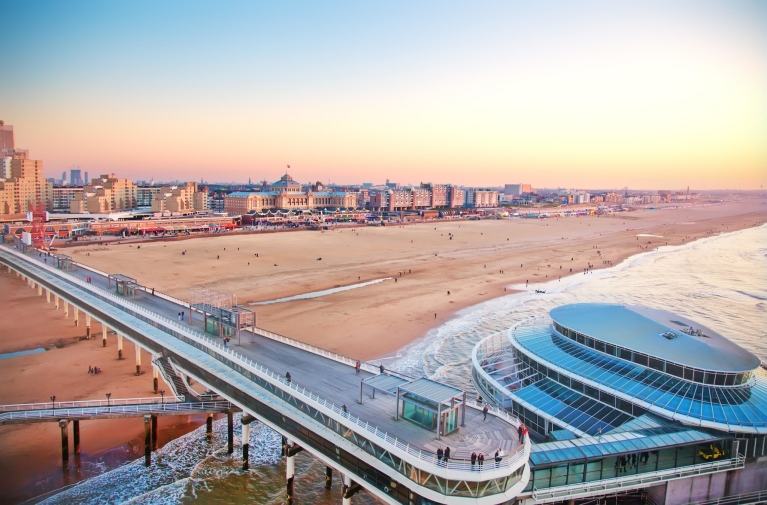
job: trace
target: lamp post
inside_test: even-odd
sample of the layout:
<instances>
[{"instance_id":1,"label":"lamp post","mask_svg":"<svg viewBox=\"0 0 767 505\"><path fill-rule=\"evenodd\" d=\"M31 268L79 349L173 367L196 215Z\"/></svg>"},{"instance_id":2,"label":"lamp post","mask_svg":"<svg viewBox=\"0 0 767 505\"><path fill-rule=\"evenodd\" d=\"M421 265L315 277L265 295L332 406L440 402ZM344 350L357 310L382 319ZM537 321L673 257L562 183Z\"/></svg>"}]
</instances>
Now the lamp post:
<instances>
[{"instance_id":1,"label":"lamp post","mask_svg":"<svg viewBox=\"0 0 767 505\"><path fill-rule=\"evenodd\" d=\"M50 399L52 403L52 410L55 414L55 402L56 396L54 395L55 396L51 396Z\"/></svg>"},{"instance_id":2,"label":"lamp post","mask_svg":"<svg viewBox=\"0 0 767 505\"><path fill-rule=\"evenodd\" d=\"M111 394L112 393L106 393L107 402L108 404L108 409L110 413L111 411L110 400Z\"/></svg>"},{"instance_id":3,"label":"lamp post","mask_svg":"<svg viewBox=\"0 0 767 505\"><path fill-rule=\"evenodd\" d=\"M159 392L161 395L161 403L164 404L164 395L165 391L164 390L160 390Z\"/></svg>"}]
</instances>

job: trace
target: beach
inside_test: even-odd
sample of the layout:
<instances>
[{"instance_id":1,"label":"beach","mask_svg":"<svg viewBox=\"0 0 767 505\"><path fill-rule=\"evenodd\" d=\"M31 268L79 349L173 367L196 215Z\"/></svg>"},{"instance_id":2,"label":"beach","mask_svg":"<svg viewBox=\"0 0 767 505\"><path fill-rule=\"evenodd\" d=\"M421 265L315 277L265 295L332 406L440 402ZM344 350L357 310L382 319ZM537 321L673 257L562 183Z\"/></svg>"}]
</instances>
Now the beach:
<instances>
[{"instance_id":1,"label":"beach","mask_svg":"<svg viewBox=\"0 0 767 505\"><path fill-rule=\"evenodd\" d=\"M503 295L510 285L528 284L528 289L561 276L581 274L592 264L593 270L613 265L632 255L663 245L677 245L710 235L753 226L767 219L767 208L758 200L745 200L729 203L620 213L607 216L531 219L437 221L401 226L343 228L334 230L216 236L138 244L76 246L65 250L78 261L104 272L133 276L141 284L189 301L189 289L203 286L236 295L239 304L266 301L377 280L383 281L315 298L252 306L257 315L257 326L311 344L366 361L387 356L422 337L466 307Z\"/></svg>"}]
</instances>

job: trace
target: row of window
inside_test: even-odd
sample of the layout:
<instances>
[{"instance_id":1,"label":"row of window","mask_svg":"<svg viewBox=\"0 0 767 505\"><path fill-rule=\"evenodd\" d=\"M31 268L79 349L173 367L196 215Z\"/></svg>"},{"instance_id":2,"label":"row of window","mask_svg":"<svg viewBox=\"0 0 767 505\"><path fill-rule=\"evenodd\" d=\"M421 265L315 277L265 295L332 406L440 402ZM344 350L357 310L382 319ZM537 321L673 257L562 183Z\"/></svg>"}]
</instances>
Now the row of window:
<instances>
[{"instance_id":1,"label":"row of window","mask_svg":"<svg viewBox=\"0 0 767 505\"><path fill-rule=\"evenodd\" d=\"M737 386L747 383L751 377L751 372L743 373L735 373L713 372L685 366L644 354L619 346L613 345L585 335L554 322L554 329L562 336L590 348L608 355L613 356L677 377L693 382L719 386Z\"/></svg>"},{"instance_id":2,"label":"row of window","mask_svg":"<svg viewBox=\"0 0 767 505\"><path fill-rule=\"evenodd\" d=\"M634 416L639 416L644 414L648 411L640 407L606 392L594 388L568 376L559 373L537 362L521 352L516 353L522 363L534 370L537 370L540 375L544 377L548 377L573 390Z\"/></svg>"}]
</instances>

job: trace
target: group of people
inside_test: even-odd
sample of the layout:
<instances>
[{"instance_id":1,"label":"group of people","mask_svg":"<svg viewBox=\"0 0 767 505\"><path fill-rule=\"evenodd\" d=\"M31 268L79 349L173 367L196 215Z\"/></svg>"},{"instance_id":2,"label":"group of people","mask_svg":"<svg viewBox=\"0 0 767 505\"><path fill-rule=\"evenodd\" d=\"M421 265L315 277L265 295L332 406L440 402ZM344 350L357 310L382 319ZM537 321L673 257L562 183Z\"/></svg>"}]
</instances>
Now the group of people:
<instances>
[{"instance_id":1,"label":"group of people","mask_svg":"<svg viewBox=\"0 0 767 505\"><path fill-rule=\"evenodd\" d=\"M629 455L616 456L615 469L616 476L621 473L625 473L634 467L638 467L638 463L645 464L649 461L649 452L641 452L638 457L636 453Z\"/></svg>"},{"instance_id":2,"label":"group of people","mask_svg":"<svg viewBox=\"0 0 767 505\"><path fill-rule=\"evenodd\" d=\"M447 465L450 455L451 451L449 447L447 447L443 450L442 446L440 446L437 451L437 459L439 465Z\"/></svg>"},{"instance_id":3,"label":"group of people","mask_svg":"<svg viewBox=\"0 0 767 505\"><path fill-rule=\"evenodd\" d=\"M525 440L528 435L529 431L527 427L523 424L521 422L518 428L518 443L523 444Z\"/></svg>"},{"instance_id":4,"label":"group of people","mask_svg":"<svg viewBox=\"0 0 767 505\"><path fill-rule=\"evenodd\" d=\"M180 321L182 321L185 315L185 311L181 311L177 313L178 319Z\"/></svg>"},{"instance_id":5,"label":"group of people","mask_svg":"<svg viewBox=\"0 0 767 505\"><path fill-rule=\"evenodd\" d=\"M99 368L101 367L93 366L89 366L88 369L88 373L91 374L98 374L102 372L103 371Z\"/></svg>"},{"instance_id":6,"label":"group of people","mask_svg":"<svg viewBox=\"0 0 767 505\"><path fill-rule=\"evenodd\" d=\"M92 283L92 277L90 276L86 276L86 279L85 279L87 283Z\"/></svg>"}]
</instances>

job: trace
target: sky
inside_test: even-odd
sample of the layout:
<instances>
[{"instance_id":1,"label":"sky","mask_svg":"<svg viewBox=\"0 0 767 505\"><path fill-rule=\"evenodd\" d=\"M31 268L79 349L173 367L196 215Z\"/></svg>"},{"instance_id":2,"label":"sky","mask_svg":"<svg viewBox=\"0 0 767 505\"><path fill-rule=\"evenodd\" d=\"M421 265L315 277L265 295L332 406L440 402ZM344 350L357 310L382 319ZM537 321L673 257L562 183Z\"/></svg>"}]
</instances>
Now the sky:
<instances>
[{"instance_id":1,"label":"sky","mask_svg":"<svg viewBox=\"0 0 767 505\"><path fill-rule=\"evenodd\" d=\"M62 171L78 166L92 176L106 172L137 180L275 181L287 170L298 181L440 183L485 186L522 182L539 187L680 189L758 189L767 182L767 1L509 2L257 2L139 1L131 2L6 0L0 6L2 42L0 46L0 119L14 126L17 147L28 148L32 158L43 160L46 176L59 178Z\"/></svg>"}]
</instances>

